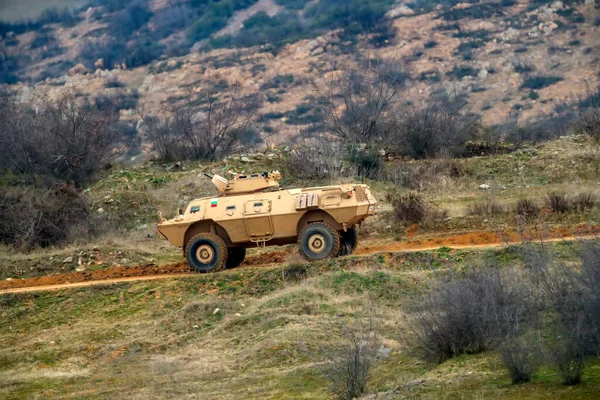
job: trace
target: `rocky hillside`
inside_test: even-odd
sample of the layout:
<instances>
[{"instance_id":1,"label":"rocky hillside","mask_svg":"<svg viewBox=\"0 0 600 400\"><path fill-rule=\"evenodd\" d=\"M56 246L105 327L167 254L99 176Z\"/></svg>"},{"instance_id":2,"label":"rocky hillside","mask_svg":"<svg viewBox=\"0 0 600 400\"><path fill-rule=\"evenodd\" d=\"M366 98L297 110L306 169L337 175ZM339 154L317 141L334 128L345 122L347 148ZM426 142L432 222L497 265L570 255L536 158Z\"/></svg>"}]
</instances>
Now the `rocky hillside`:
<instances>
[{"instance_id":1,"label":"rocky hillside","mask_svg":"<svg viewBox=\"0 0 600 400\"><path fill-rule=\"evenodd\" d=\"M0 77L8 90L16 93L25 101L45 96L54 97L66 90L76 90L93 100L119 98L122 115L135 122L138 117L135 108L156 109L164 102L186 101L190 88L197 89L206 81L238 81L246 94L260 93L264 97L258 119L260 133L274 143L288 141L305 125L321 118L315 110L309 81L333 75L344 66L363 66L369 63L388 63L396 67L405 81L403 98L414 103L441 88L463 96L463 110L480 114L485 124L495 125L532 120L586 102L586 97L599 86L600 78L600 6L593 0L577 1L509 0L460 3L451 0L396 3L386 0L335 2L327 0L231 0L218 2L149 0L126 2L119 0L95 0L80 10L46 12L37 20L0 24Z\"/></svg>"}]
</instances>

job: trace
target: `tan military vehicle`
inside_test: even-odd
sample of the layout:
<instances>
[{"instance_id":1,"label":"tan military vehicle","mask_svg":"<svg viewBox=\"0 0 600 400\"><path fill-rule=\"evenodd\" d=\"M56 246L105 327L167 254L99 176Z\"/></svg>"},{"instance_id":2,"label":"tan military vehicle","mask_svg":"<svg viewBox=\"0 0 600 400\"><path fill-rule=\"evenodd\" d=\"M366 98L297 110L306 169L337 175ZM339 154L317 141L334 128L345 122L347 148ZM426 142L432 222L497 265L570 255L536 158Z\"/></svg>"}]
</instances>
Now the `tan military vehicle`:
<instances>
[{"instance_id":1,"label":"tan military vehicle","mask_svg":"<svg viewBox=\"0 0 600 400\"><path fill-rule=\"evenodd\" d=\"M283 190L279 188L280 173L275 172L250 175L238 175L229 181L218 175L208 176L217 189L218 195L213 198L202 198L191 201L183 213L168 221L161 217L157 228L160 235L175 245L183 248L185 256L192 270L202 272L217 271L225 267L234 268L243 262L247 248L261 246L290 244L297 241L303 256L309 260L318 260L353 253L357 244L356 226L373 214L376 202L368 186L360 184L346 184L333 186Z\"/></svg>"}]
</instances>

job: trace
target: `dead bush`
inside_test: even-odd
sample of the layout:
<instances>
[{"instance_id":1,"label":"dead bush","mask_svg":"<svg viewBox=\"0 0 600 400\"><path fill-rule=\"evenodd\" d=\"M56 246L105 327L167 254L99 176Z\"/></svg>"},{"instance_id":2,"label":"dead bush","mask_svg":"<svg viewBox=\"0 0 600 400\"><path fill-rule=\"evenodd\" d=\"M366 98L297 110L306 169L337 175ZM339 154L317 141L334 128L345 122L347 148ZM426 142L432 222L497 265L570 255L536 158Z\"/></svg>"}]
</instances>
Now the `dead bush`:
<instances>
[{"instance_id":1,"label":"dead bush","mask_svg":"<svg viewBox=\"0 0 600 400\"><path fill-rule=\"evenodd\" d=\"M402 162L398 162L389 167L382 169L381 179L412 190L422 191L437 187L444 187L453 180L466 175L466 170L462 163L454 159L445 157L436 159L421 161L416 163Z\"/></svg>"},{"instance_id":2,"label":"dead bush","mask_svg":"<svg viewBox=\"0 0 600 400\"><path fill-rule=\"evenodd\" d=\"M540 302L551 319L552 335L555 339L554 345L548 348L549 357L563 379L563 383L570 385L579 383L588 357L600 355L600 294L597 289L600 284L600 239L583 241L579 244L579 253L581 261L581 268L575 268L558 260L546 248L528 249L526 261L533 282L540 292Z\"/></svg>"},{"instance_id":3,"label":"dead bush","mask_svg":"<svg viewBox=\"0 0 600 400\"><path fill-rule=\"evenodd\" d=\"M591 192L582 192L572 198L571 203L573 210L581 212L594 208L597 198L595 194Z\"/></svg>"},{"instance_id":4,"label":"dead bush","mask_svg":"<svg viewBox=\"0 0 600 400\"><path fill-rule=\"evenodd\" d=\"M445 93L434 93L422 104L399 107L392 112L392 120L388 128L395 138L394 143L399 151L415 159L435 158L439 153L456 154L461 154L467 141L477 139L480 133L480 125L477 117L472 114L461 115L457 110L460 106L460 100Z\"/></svg>"},{"instance_id":5,"label":"dead bush","mask_svg":"<svg viewBox=\"0 0 600 400\"><path fill-rule=\"evenodd\" d=\"M394 215L397 220L403 223L408 224L418 223L422 222L426 215L427 211L427 205L424 198L421 194L414 192L403 193L403 194L396 191L391 191L386 194L386 201L392 204Z\"/></svg>"},{"instance_id":6,"label":"dead bush","mask_svg":"<svg viewBox=\"0 0 600 400\"><path fill-rule=\"evenodd\" d=\"M258 107L259 101L257 97L243 97L240 84L229 84L225 82L213 82L208 84L197 93L190 89L184 103L175 105L168 103L164 104L161 110L150 114L140 112L146 130L153 149L161 160L166 161L189 159L214 161L230 152L239 141L241 135L247 131Z\"/></svg>"},{"instance_id":7,"label":"dead bush","mask_svg":"<svg viewBox=\"0 0 600 400\"><path fill-rule=\"evenodd\" d=\"M123 133L117 124L119 115L115 108L109 105L101 109L82 103L72 94L67 94L55 101L45 100L34 105L18 103L11 98L1 98L0 106L0 167L30 178L41 177L48 188L57 182L74 182L78 187L91 182L98 171L112 158L125 150Z\"/></svg>"},{"instance_id":8,"label":"dead bush","mask_svg":"<svg viewBox=\"0 0 600 400\"><path fill-rule=\"evenodd\" d=\"M357 319L353 325L344 327L343 334L339 345L326 351L325 355L326 361L325 365L317 364L320 370L325 378L330 382L332 391L339 399L350 400L361 397L366 391L372 368L377 361L377 353L380 346L380 339L373 326L371 317L368 323L362 323Z\"/></svg>"},{"instance_id":9,"label":"dead bush","mask_svg":"<svg viewBox=\"0 0 600 400\"><path fill-rule=\"evenodd\" d=\"M0 188L0 243L6 244L22 250L34 248L65 244L76 239L84 239L100 233L107 228L106 222L97 216L93 216L87 199L72 186L57 184L49 190L29 188L28 189L8 187Z\"/></svg>"},{"instance_id":10,"label":"dead bush","mask_svg":"<svg viewBox=\"0 0 600 400\"><path fill-rule=\"evenodd\" d=\"M426 359L440 362L460 354L473 354L480 353L494 347L509 334L517 336L531 318L532 309L529 305L528 295L522 286L518 284L516 277L501 274L497 269L471 270L462 277L453 275L448 279L439 279L429 292L413 306L411 325L425 351L424 355Z\"/></svg>"},{"instance_id":11,"label":"dead bush","mask_svg":"<svg viewBox=\"0 0 600 400\"><path fill-rule=\"evenodd\" d=\"M567 212L571 209L569 200L566 195L561 193L554 192L547 195L546 200L546 204L550 212L557 214L558 213L562 214Z\"/></svg>"},{"instance_id":12,"label":"dead bush","mask_svg":"<svg viewBox=\"0 0 600 400\"><path fill-rule=\"evenodd\" d=\"M529 199L519 199L516 205L515 211L518 216L528 220L536 218L539 214L540 209L533 200Z\"/></svg>"},{"instance_id":13,"label":"dead bush","mask_svg":"<svg viewBox=\"0 0 600 400\"><path fill-rule=\"evenodd\" d=\"M528 341L522 337L512 337L501 345L498 350L500 354L503 364L508 371L511 378L511 383L516 384L524 383L530 381L533 373L540 363L541 355L539 348L536 343Z\"/></svg>"},{"instance_id":14,"label":"dead bush","mask_svg":"<svg viewBox=\"0 0 600 400\"><path fill-rule=\"evenodd\" d=\"M343 169L339 146L320 139L303 139L299 145L295 147L286 155L285 162L285 167L289 175L304 179L336 179L342 175Z\"/></svg>"},{"instance_id":15,"label":"dead bush","mask_svg":"<svg viewBox=\"0 0 600 400\"><path fill-rule=\"evenodd\" d=\"M586 361L585 355L577 342L574 338L570 337L565 338L561 337L556 346L553 347L550 352L550 359L556 369L562 380L563 384L569 386L579 384L583 375Z\"/></svg>"},{"instance_id":16,"label":"dead bush","mask_svg":"<svg viewBox=\"0 0 600 400\"><path fill-rule=\"evenodd\" d=\"M573 127L572 128L575 133L582 133L588 135L597 141L600 141L600 107L592 107L579 114L573 123Z\"/></svg>"},{"instance_id":17,"label":"dead bush","mask_svg":"<svg viewBox=\"0 0 600 400\"><path fill-rule=\"evenodd\" d=\"M470 215L477 216L495 216L504 213L504 209L497 201L493 196L486 196L486 198L482 200L476 201L473 205L469 206L468 211Z\"/></svg>"},{"instance_id":18,"label":"dead bush","mask_svg":"<svg viewBox=\"0 0 600 400\"><path fill-rule=\"evenodd\" d=\"M404 79L390 79L391 73L404 76L403 72L390 70L390 68L398 69L397 64L386 63L374 66L370 65L362 69L345 68L328 79L313 80L311 85L314 93L320 100L316 105L324 116L328 130L342 140L351 143L372 143L383 138L382 131L388 112L393 105L400 89L404 84Z\"/></svg>"}]
</instances>

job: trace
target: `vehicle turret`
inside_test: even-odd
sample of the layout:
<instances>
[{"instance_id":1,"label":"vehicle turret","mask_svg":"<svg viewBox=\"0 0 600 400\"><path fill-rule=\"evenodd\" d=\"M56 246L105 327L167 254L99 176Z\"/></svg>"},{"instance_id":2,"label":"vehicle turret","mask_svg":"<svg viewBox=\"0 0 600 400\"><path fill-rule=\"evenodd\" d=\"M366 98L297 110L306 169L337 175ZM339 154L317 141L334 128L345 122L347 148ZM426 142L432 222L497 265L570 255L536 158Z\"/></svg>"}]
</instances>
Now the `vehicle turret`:
<instances>
[{"instance_id":1,"label":"vehicle turret","mask_svg":"<svg viewBox=\"0 0 600 400\"><path fill-rule=\"evenodd\" d=\"M232 180L228 180L218 175L207 175L217 190L219 196L228 196L232 195L252 193L266 190L266 189L279 187L279 181L281 177L279 171L274 171L272 172L265 172L258 174L242 175L244 174L237 174Z\"/></svg>"}]
</instances>

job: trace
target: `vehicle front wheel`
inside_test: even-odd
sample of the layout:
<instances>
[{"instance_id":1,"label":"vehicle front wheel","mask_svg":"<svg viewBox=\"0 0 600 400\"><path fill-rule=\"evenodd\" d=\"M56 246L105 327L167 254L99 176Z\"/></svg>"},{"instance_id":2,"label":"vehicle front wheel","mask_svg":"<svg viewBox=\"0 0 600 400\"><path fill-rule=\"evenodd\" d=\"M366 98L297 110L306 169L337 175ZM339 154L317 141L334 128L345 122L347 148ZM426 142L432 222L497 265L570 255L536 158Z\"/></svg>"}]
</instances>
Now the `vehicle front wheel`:
<instances>
[{"instance_id":1,"label":"vehicle front wheel","mask_svg":"<svg viewBox=\"0 0 600 400\"><path fill-rule=\"evenodd\" d=\"M303 228L299 235L298 240L300 251L304 258L310 261L321 260L329 257L333 257L338 254L340 246L340 238L339 233L327 224L318 222L310 224Z\"/></svg>"},{"instance_id":2,"label":"vehicle front wheel","mask_svg":"<svg viewBox=\"0 0 600 400\"><path fill-rule=\"evenodd\" d=\"M186 246L185 255L190 268L194 271L206 273L221 270L225 265L228 255L227 247L223 239L216 235L211 233L200 233L189 240Z\"/></svg>"},{"instance_id":3,"label":"vehicle front wheel","mask_svg":"<svg viewBox=\"0 0 600 400\"><path fill-rule=\"evenodd\" d=\"M244 248L232 247L228 249L228 255L226 263L226 268L230 269L231 268L235 268L239 266L244 260L246 255L246 249Z\"/></svg>"}]
</instances>

